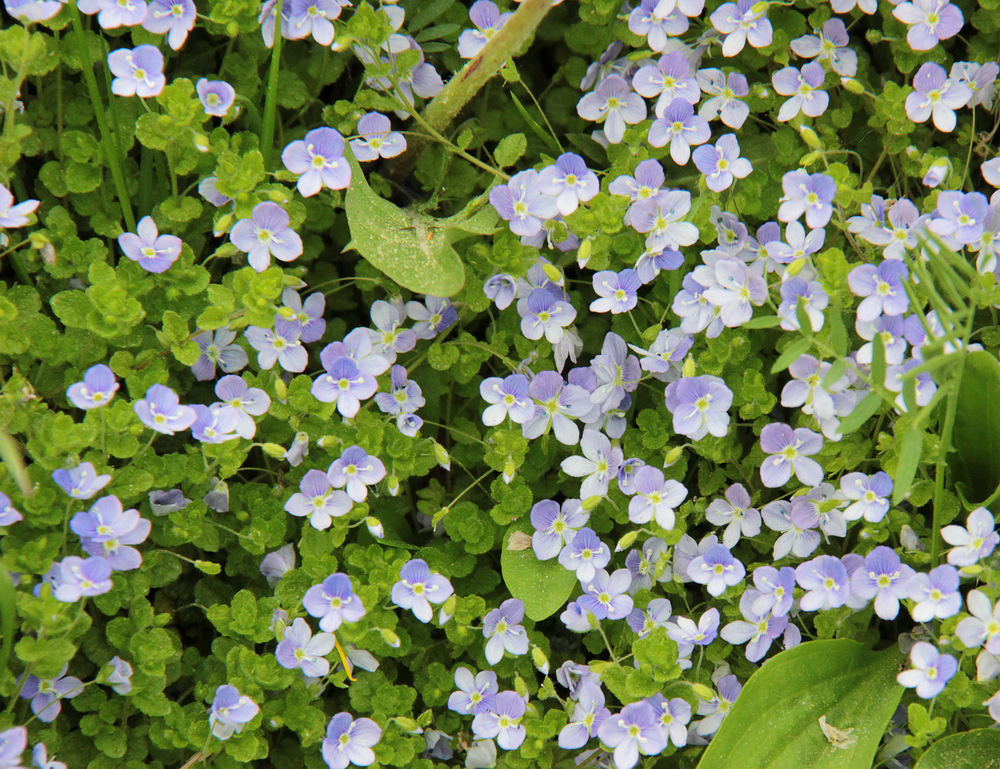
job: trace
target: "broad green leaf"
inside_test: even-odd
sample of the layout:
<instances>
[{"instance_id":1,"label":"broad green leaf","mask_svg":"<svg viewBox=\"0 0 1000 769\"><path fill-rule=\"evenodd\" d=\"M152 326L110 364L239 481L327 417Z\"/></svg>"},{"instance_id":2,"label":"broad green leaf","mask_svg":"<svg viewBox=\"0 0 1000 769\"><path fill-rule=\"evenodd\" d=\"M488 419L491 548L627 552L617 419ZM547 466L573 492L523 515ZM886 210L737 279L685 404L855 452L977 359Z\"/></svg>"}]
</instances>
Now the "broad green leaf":
<instances>
[{"instance_id":1,"label":"broad green leaf","mask_svg":"<svg viewBox=\"0 0 1000 769\"><path fill-rule=\"evenodd\" d=\"M923 430L911 427L902 437L899 454L899 460L894 479L893 504L897 504L904 499L913 481L922 455L923 439Z\"/></svg>"},{"instance_id":2,"label":"broad green leaf","mask_svg":"<svg viewBox=\"0 0 1000 769\"><path fill-rule=\"evenodd\" d=\"M1000 364L996 357L985 351L975 351L968 354L963 368L952 440L955 450L950 456L950 465L956 479L969 487L972 501L985 501L1000 485L1000 466L995 458L1000 455Z\"/></svg>"},{"instance_id":3,"label":"broad green leaf","mask_svg":"<svg viewBox=\"0 0 1000 769\"><path fill-rule=\"evenodd\" d=\"M1000 769L1000 731L983 728L944 737L930 746L917 762L913 769Z\"/></svg>"},{"instance_id":4,"label":"broad green leaf","mask_svg":"<svg viewBox=\"0 0 1000 769\"><path fill-rule=\"evenodd\" d=\"M888 721L900 701L903 690L895 681L902 655L894 648L874 653L853 640L812 641L776 655L752 675L698 764L698 769L804 769L869 769ZM842 741L828 736L818 721L822 716L827 726L849 733Z\"/></svg>"},{"instance_id":5,"label":"broad green leaf","mask_svg":"<svg viewBox=\"0 0 1000 769\"><path fill-rule=\"evenodd\" d=\"M778 316L757 316L742 324L741 328L752 329L770 328L778 326L782 322L782 318Z\"/></svg>"},{"instance_id":6,"label":"broad green leaf","mask_svg":"<svg viewBox=\"0 0 1000 769\"><path fill-rule=\"evenodd\" d=\"M352 182L347 191L345 206L352 239L347 247L356 250L375 267L402 286L416 292L441 297L453 296L463 287L465 280L464 267L448 236L448 229L440 221L422 214L405 211L377 195L368 184L356 160L348 153L347 157L352 168Z\"/></svg>"},{"instance_id":7,"label":"broad green leaf","mask_svg":"<svg viewBox=\"0 0 1000 769\"><path fill-rule=\"evenodd\" d=\"M577 581L575 573L564 568L555 558L544 561L539 561L530 545L524 550L509 550L508 546L512 533L519 532L530 536L534 529L526 519L511 524L504 536L501 563L503 579L512 596L524 602L526 615L535 622L545 619L563 607L576 587Z\"/></svg>"},{"instance_id":8,"label":"broad green leaf","mask_svg":"<svg viewBox=\"0 0 1000 769\"><path fill-rule=\"evenodd\" d=\"M503 168L509 167L515 164L525 152L527 144L524 134L517 133L505 137L498 143L494 151L494 157L498 165Z\"/></svg>"}]
</instances>

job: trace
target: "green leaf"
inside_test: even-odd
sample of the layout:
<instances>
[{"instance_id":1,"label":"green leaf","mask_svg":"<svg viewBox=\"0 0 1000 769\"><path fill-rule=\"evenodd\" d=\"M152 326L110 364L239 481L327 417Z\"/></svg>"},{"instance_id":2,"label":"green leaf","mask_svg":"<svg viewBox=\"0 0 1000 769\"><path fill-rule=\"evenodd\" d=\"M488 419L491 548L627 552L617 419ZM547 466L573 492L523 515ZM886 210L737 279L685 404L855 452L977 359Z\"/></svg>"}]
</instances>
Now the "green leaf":
<instances>
[{"instance_id":1,"label":"green leaf","mask_svg":"<svg viewBox=\"0 0 1000 769\"><path fill-rule=\"evenodd\" d=\"M930 746L917 762L913 769L1000 769L1000 731L983 728L944 737Z\"/></svg>"},{"instance_id":2,"label":"green leaf","mask_svg":"<svg viewBox=\"0 0 1000 769\"><path fill-rule=\"evenodd\" d=\"M873 344L871 371L871 378L873 383L876 388L885 386L886 364L884 340L881 333L876 333L874 337Z\"/></svg>"},{"instance_id":3,"label":"green leaf","mask_svg":"<svg viewBox=\"0 0 1000 769\"><path fill-rule=\"evenodd\" d=\"M449 229L435 218L403 210L373 192L353 156L348 153L352 174L352 182L347 192L345 205L351 236L348 247L356 250L370 263L400 285L415 292L441 297L450 297L462 290L465 280L465 269L448 236Z\"/></svg>"},{"instance_id":4,"label":"green leaf","mask_svg":"<svg viewBox=\"0 0 1000 769\"><path fill-rule=\"evenodd\" d=\"M848 342L847 331L843 319L840 308L833 308L828 317L830 331L831 341L834 351L838 357L844 357L847 352Z\"/></svg>"},{"instance_id":5,"label":"green leaf","mask_svg":"<svg viewBox=\"0 0 1000 769\"><path fill-rule=\"evenodd\" d=\"M924 431L911 427L904 435L900 444L899 459L894 480L893 504L899 504L905 497L913 481L922 453Z\"/></svg>"},{"instance_id":6,"label":"green leaf","mask_svg":"<svg viewBox=\"0 0 1000 769\"><path fill-rule=\"evenodd\" d=\"M0 562L0 633L2 633L2 640L0 640L0 670L5 670L8 662L13 640L15 621L15 592L10 573L2 562Z\"/></svg>"},{"instance_id":7,"label":"green leaf","mask_svg":"<svg viewBox=\"0 0 1000 769\"><path fill-rule=\"evenodd\" d=\"M771 368L771 374L778 373L785 370L796 360L802 355L808 352L812 345L812 340L807 338L797 340L782 352Z\"/></svg>"},{"instance_id":8,"label":"green leaf","mask_svg":"<svg viewBox=\"0 0 1000 769\"><path fill-rule=\"evenodd\" d=\"M1000 466L995 458L1000 454L1000 362L987 351L975 351L967 354L958 395L952 442L955 450L950 457L951 469L956 479L968 486L974 501L986 500L1000 485Z\"/></svg>"},{"instance_id":9,"label":"green leaf","mask_svg":"<svg viewBox=\"0 0 1000 769\"><path fill-rule=\"evenodd\" d=\"M813 334L812 324L807 312L808 302L805 297L800 296L796 305L796 319L799 324L801 333L807 337L811 338Z\"/></svg>"},{"instance_id":10,"label":"green leaf","mask_svg":"<svg viewBox=\"0 0 1000 769\"><path fill-rule=\"evenodd\" d=\"M698 769L732 769L735 756L741 769L870 769L884 730L904 691L895 681L901 656L895 647L876 653L849 639L808 642L775 656L752 675L698 764ZM827 725L843 731L854 730L837 748L818 723L821 716Z\"/></svg>"},{"instance_id":11,"label":"green leaf","mask_svg":"<svg viewBox=\"0 0 1000 769\"><path fill-rule=\"evenodd\" d=\"M524 155L527 145L525 134L517 133L504 137L498 144L494 151L494 157L498 165L503 168L512 166Z\"/></svg>"},{"instance_id":12,"label":"green leaf","mask_svg":"<svg viewBox=\"0 0 1000 769\"><path fill-rule=\"evenodd\" d=\"M563 607L577 584L575 573L564 568L555 558L545 561L539 561L530 545L525 550L509 550L508 545L512 534L516 532L529 535L534 531L527 519L512 523L504 535L501 559L501 568L504 581L512 596L524 602L526 615L535 622L545 619Z\"/></svg>"},{"instance_id":13,"label":"green leaf","mask_svg":"<svg viewBox=\"0 0 1000 769\"><path fill-rule=\"evenodd\" d=\"M846 435L856 430L877 412L882 402L881 397L875 393L870 393L857 404L850 414L843 419L840 424L840 431L842 435Z\"/></svg>"},{"instance_id":14,"label":"green leaf","mask_svg":"<svg viewBox=\"0 0 1000 769\"><path fill-rule=\"evenodd\" d=\"M747 329L757 329L777 327L782 322L782 318L778 316L759 316L751 319L745 323L743 323L741 327Z\"/></svg>"},{"instance_id":15,"label":"green leaf","mask_svg":"<svg viewBox=\"0 0 1000 769\"><path fill-rule=\"evenodd\" d=\"M833 362L821 385L826 389L832 387L846 372L848 363L846 359L841 358Z\"/></svg>"}]
</instances>

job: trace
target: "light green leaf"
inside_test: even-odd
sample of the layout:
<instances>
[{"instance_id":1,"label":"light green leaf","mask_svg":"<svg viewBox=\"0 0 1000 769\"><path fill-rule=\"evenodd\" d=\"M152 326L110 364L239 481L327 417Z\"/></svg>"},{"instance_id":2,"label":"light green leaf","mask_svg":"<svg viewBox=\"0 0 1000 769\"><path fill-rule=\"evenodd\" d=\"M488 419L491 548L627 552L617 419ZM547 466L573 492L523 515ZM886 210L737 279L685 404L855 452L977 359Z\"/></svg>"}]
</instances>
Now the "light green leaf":
<instances>
[{"instance_id":1,"label":"light green leaf","mask_svg":"<svg viewBox=\"0 0 1000 769\"><path fill-rule=\"evenodd\" d=\"M944 737L930 746L917 762L914 769L1000 769L1000 731L983 728Z\"/></svg>"},{"instance_id":2,"label":"light green leaf","mask_svg":"<svg viewBox=\"0 0 1000 769\"><path fill-rule=\"evenodd\" d=\"M796 360L811 349L812 344L812 340L808 338L803 338L794 342L781 353L771 368L771 374L778 373L785 370Z\"/></svg>"},{"instance_id":3,"label":"light green leaf","mask_svg":"<svg viewBox=\"0 0 1000 769\"><path fill-rule=\"evenodd\" d=\"M534 529L526 519L511 524L504 536L501 563L503 579L512 596L524 602L526 615L535 622L545 619L563 607L576 587L577 581L575 573L564 568L555 558L545 561L539 561L530 545L524 550L511 550L507 547L514 532L530 535Z\"/></svg>"},{"instance_id":4,"label":"light green leaf","mask_svg":"<svg viewBox=\"0 0 1000 769\"><path fill-rule=\"evenodd\" d=\"M747 329L755 329L770 328L778 326L782 322L782 318L773 315L771 316L758 316L751 319L742 325L741 327Z\"/></svg>"},{"instance_id":5,"label":"light green leaf","mask_svg":"<svg viewBox=\"0 0 1000 769\"><path fill-rule=\"evenodd\" d=\"M877 393L870 393L857 404L850 414L841 420L840 431L842 435L846 435L856 430L877 412L882 402L882 400Z\"/></svg>"},{"instance_id":6,"label":"light green leaf","mask_svg":"<svg viewBox=\"0 0 1000 769\"><path fill-rule=\"evenodd\" d=\"M527 147L527 143L524 134L517 133L504 137L497 145L494 152L494 157L498 165L503 168L513 166L523 155Z\"/></svg>"},{"instance_id":7,"label":"light green leaf","mask_svg":"<svg viewBox=\"0 0 1000 769\"><path fill-rule=\"evenodd\" d=\"M422 214L406 211L376 195L367 182L355 159L347 153L352 170L352 183L347 191L345 206L351 233L349 248L356 250L370 263L400 285L416 292L441 297L452 296L460 291L465 281L464 267L448 236L448 228L440 221Z\"/></svg>"},{"instance_id":8,"label":"light green leaf","mask_svg":"<svg viewBox=\"0 0 1000 769\"><path fill-rule=\"evenodd\" d=\"M1000 466L995 458L1000 455L1000 362L987 351L975 351L968 354L963 368L952 439L955 450L950 456L950 465L956 479L969 487L972 501L982 501L991 496L1000 484Z\"/></svg>"},{"instance_id":9,"label":"light green leaf","mask_svg":"<svg viewBox=\"0 0 1000 769\"><path fill-rule=\"evenodd\" d=\"M751 676L698 765L698 769L771 769L869 769L888 721L900 701L903 690L895 681L901 656L895 647L876 653L851 640L812 641L776 655ZM848 733L842 740L829 727ZM821 716L828 727L826 731L819 725Z\"/></svg>"}]
</instances>

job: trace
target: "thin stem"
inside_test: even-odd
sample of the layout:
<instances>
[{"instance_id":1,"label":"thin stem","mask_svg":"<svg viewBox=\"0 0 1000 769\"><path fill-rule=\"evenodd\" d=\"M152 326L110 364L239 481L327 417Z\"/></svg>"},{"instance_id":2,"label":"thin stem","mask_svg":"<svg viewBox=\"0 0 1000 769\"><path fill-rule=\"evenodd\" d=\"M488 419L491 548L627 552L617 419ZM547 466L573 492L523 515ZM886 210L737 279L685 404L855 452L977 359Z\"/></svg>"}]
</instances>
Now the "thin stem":
<instances>
[{"instance_id":1,"label":"thin stem","mask_svg":"<svg viewBox=\"0 0 1000 769\"><path fill-rule=\"evenodd\" d=\"M133 232L137 229L121 163L122 159L110 130L104 106L93 70L94 65L89 48L85 40L81 16L77 6L77 0L69 0L73 28L85 82L94 111L102 143L108 162L119 203L127 229ZM111 94L109 101L113 104L114 98Z\"/></svg>"},{"instance_id":2,"label":"thin stem","mask_svg":"<svg viewBox=\"0 0 1000 769\"><path fill-rule=\"evenodd\" d=\"M263 119L261 146L265 169L269 171L272 167L277 104L280 58L283 39L281 32L281 23L284 0L278 0L275 9L275 25L274 40L265 103L265 113Z\"/></svg>"}]
</instances>

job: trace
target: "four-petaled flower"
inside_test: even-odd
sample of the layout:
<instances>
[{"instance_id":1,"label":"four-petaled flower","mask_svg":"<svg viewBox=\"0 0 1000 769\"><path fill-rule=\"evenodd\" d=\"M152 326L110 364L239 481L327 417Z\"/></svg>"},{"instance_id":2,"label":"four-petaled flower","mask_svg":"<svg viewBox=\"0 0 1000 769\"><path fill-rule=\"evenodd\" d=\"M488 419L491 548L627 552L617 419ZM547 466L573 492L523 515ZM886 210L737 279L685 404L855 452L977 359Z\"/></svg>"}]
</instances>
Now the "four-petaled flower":
<instances>
[{"instance_id":1,"label":"four-petaled flower","mask_svg":"<svg viewBox=\"0 0 1000 769\"><path fill-rule=\"evenodd\" d=\"M375 755L372 749L381 739L381 729L373 720L366 718L354 719L348 712L340 712L331 718L322 745L322 756L330 769L345 769L349 764L365 767L375 762Z\"/></svg>"},{"instance_id":2,"label":"four-petaled flower","mask_svg":"<svg viewBox=\"0 0 1000 769\"><path fill-rule=\"evenodd\" d=\"M237 221L229 235L233 243L239 250L248 254L248 261L251 267L258 272L263 272L270 264L271 255L281 261L289 262L294 260L302 254L303 249L301 237L289 227L290 218L287 212L277 203L267 201L256 204L250 218Z\"/></svg>"},{"instance_id":3,"label":"four-petaled flower","mask_svg":"<svg viewBox=\"0 0 1000 769\"><path fill-rule=\"evenodd\" d=\"M324 126L309 131L302 140L292 141L282 152L282 160L286 168L293 173L299 175L296 187L304 197L314 196L324 187L331 189L344 189L350 185L352 172L350 166L344 156L345 146L343 138L339 132L332 128ZM272 252L279 259L284 258L277 253Z\"/></svg>"},{"instance_id":4,"label":"four-petaled flower","mask_svg":"<svg viewBox=\"0 0 1000 769\"><path fill-rule=\"evenodd\" d=\"M172 235L159 235L156 223L150 216L145 216L138 222L137 234L126 232L118 237L118 243L126 257L138 263L140 267L151 273L163 273L177 260L183 244L180 238Z\"/></svg>"},{"instance_id":5,"label":"four-petaled flower","mask_svg":"<svg viewBox=\"0 0 1000 769\"><path fill-rule=\"evenodd\" d=\"M444 576L431 572L426 562L421 559L412 559L401 567L400 578L393 586L391 592L391 601L402 609L411 609L418 620L424 623L430 622L434 613L430 603L439 604L444 603L454 592L452 585Z\"/></svg>"}]
</instances>

